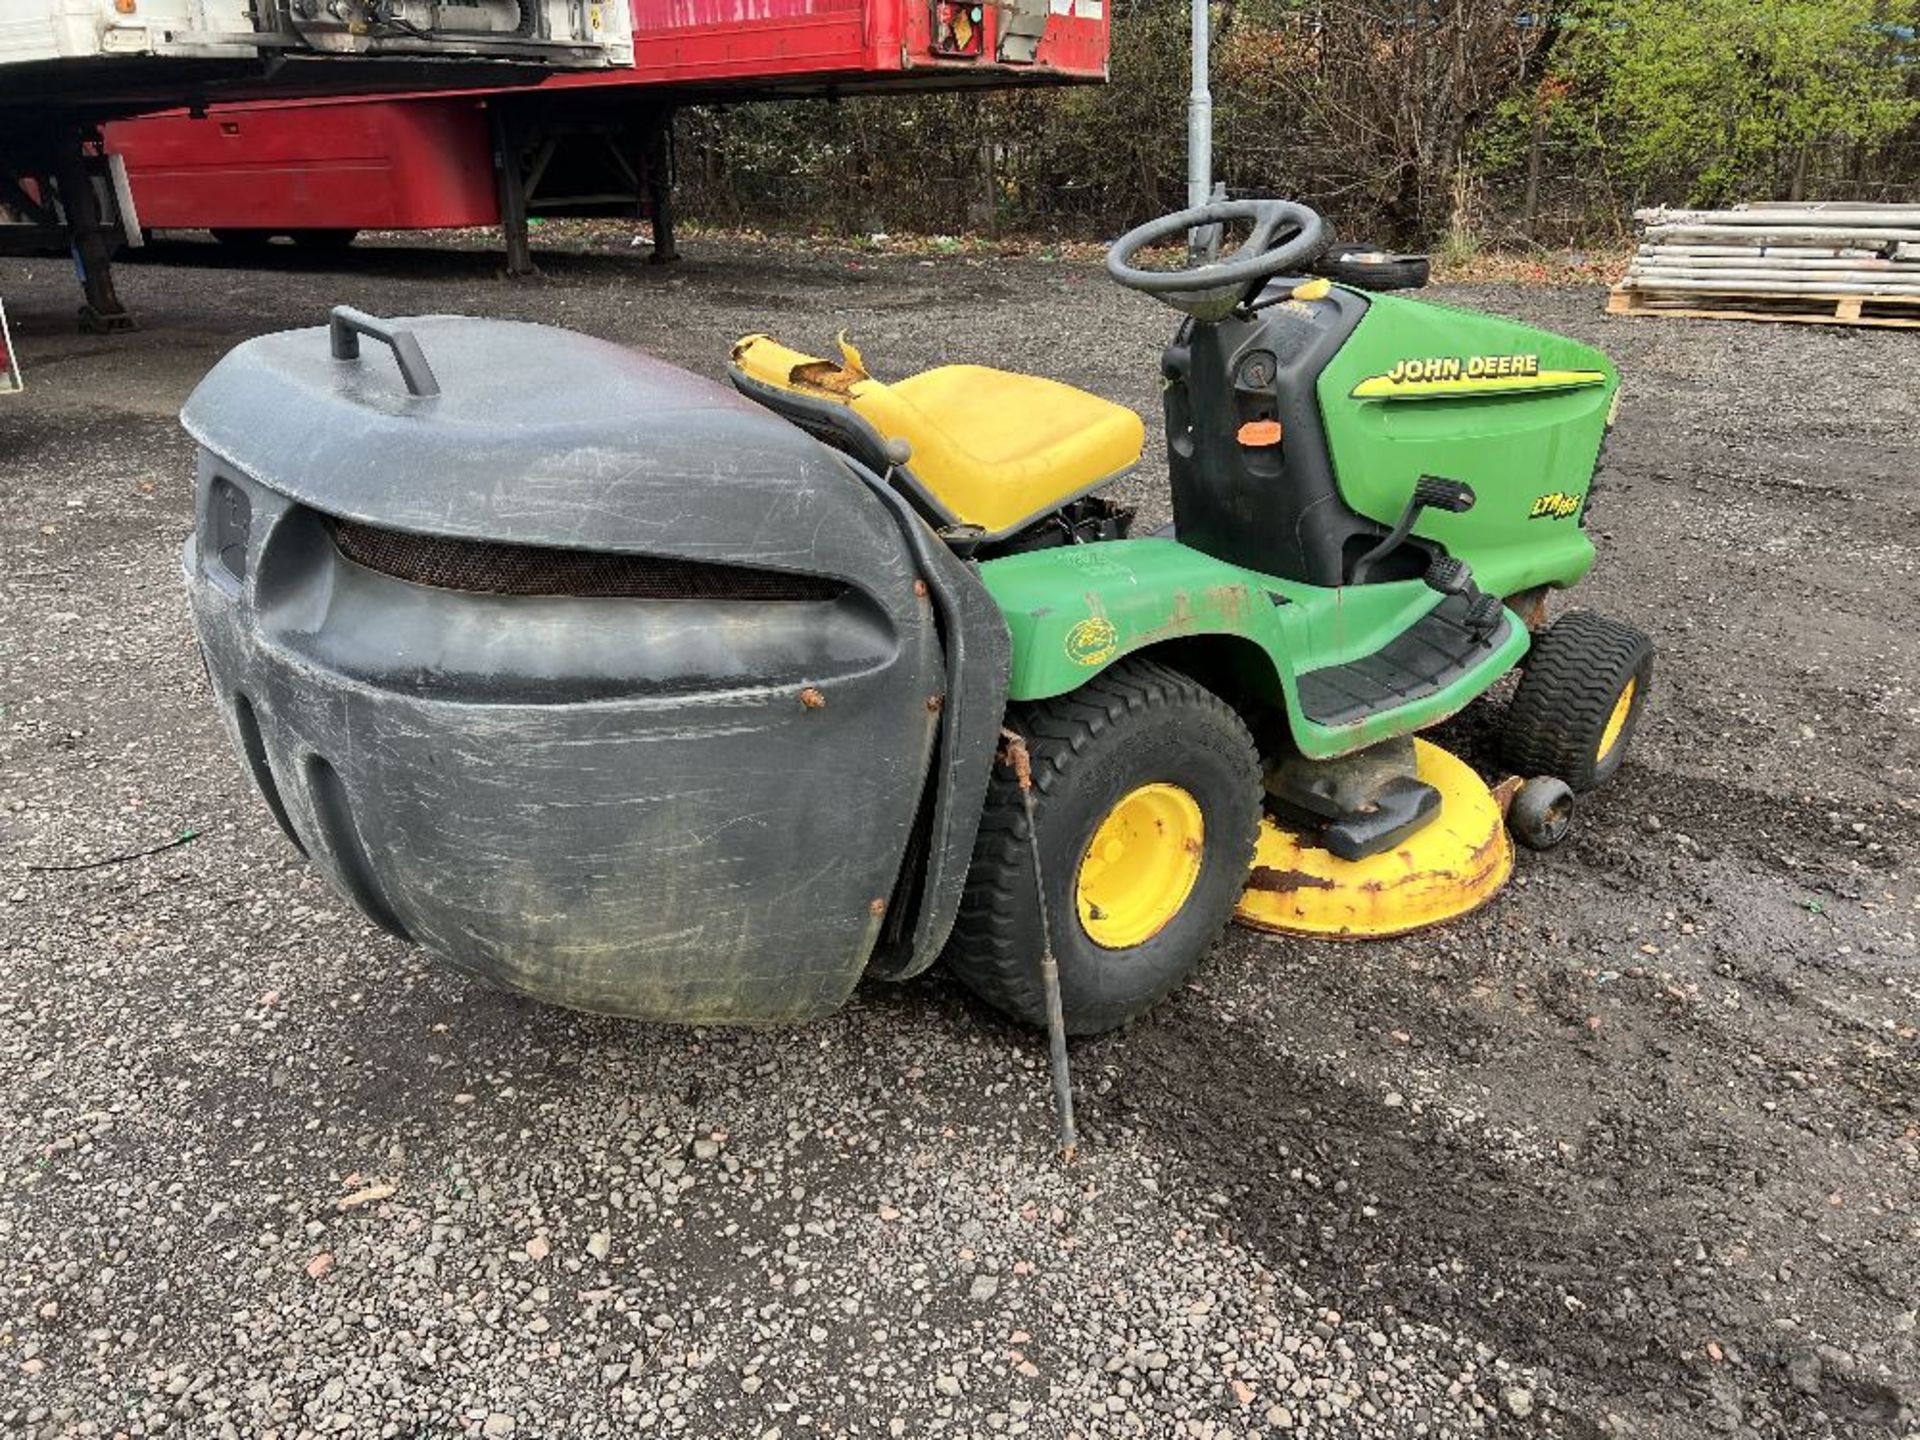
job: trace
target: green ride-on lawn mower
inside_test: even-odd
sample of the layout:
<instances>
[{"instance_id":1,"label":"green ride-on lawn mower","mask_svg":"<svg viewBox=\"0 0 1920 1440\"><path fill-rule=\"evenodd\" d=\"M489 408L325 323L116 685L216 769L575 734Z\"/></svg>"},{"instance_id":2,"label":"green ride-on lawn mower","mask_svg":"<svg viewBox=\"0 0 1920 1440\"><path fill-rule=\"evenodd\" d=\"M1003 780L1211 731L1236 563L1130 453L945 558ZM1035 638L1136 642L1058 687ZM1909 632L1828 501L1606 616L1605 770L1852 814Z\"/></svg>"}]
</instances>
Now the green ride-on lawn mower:
<instances>
[{"instance_id":1,"label":"green ride-on lawn mower","mask_svg":"<svg viewBox=\"0 0 1920 1440\"><path fill-rule=\"evenodd\" d=\"M942 957L970 988L1023 1021L1045 1020L1051 992L1070 1031L1099 1032L1139 1015L1191 973L1230 919L1311 936L1391 935L1462 913L1497 891L1513 864L1506 829L1541 847L1564 831L1571 800L1618 769L1647 696L1653 651L1636 630L1582 611L1545 624L1547 593L1579 582L1595 559L1583 519L1618 377L1594 349L1507 321L1310 279L1321 220L1289 202L1223 201L1133 230L1108 255L1112 277L1186 314L1162 361L1174 521L1163 533L1129 536L1130 513L1101 492L1139 460L1144 426L1131 411L1051 380L958 364L883 384L848 344L829 361L750 335L733 348L734 394L635 352L545 327L449 316L387 322L339 308L328 326L245 343L203 381L182 416L201 447L198 520L184 559L209 675L240 756L287 836L377 923L497 982L557 1003L655 1020L800 1021L839 1006L863 974L905 979ZM1520 668L1503 735L1514 779L1495 789L1418 735ZM1177 272L1137 268L1141 250L1221 223L1252 227L1234 253Z\"/></svg>"}]
</instances>

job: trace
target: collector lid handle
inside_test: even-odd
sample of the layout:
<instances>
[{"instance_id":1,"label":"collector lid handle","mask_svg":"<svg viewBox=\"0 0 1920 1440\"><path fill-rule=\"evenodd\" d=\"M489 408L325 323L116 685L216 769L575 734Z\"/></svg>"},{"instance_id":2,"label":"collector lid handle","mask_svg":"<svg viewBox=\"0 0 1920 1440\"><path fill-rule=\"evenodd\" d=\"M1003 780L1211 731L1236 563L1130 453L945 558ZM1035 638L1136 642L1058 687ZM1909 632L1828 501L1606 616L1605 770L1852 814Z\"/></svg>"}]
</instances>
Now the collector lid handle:
<instances>
[{"instance_id":1,"label":"collector lid handle","mask_svg":"<svg viewBox=\"0 0 1920 1440\"><path fill-rule=\"evenodd\" d=\"M430 397L440 394L440 385L417 339L411 330L396 328L385 321L349 306L342 305L331 308L329 325L331 353L336 360L352 360L360 357L359 336L364 335L387 345L393 353L409 394L416 397Z\"/></svg>"}]
</instances>

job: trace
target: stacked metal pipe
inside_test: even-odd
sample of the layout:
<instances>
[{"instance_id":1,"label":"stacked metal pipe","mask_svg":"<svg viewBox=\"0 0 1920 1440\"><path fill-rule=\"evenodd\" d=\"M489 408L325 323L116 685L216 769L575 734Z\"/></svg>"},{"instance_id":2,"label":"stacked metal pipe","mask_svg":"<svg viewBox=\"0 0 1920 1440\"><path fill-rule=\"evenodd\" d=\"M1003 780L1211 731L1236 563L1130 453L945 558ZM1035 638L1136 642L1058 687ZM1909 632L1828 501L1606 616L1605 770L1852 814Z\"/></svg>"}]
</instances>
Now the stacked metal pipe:
<instances>
[{"instance_id":1,"label":"stacked metal pipe","mask_svg":"<svg viewBox=\"0 0 1920 1440\"><path fill-rule=\"evenodd\" d=\"M1878 297L1920 296L1920 204L1833 202L1770 202L1717 210L1646 209L1635 213L1646 229L1620 289L1637 293L1720 294L1741 296Z\"/></svg>"}]
</instances>

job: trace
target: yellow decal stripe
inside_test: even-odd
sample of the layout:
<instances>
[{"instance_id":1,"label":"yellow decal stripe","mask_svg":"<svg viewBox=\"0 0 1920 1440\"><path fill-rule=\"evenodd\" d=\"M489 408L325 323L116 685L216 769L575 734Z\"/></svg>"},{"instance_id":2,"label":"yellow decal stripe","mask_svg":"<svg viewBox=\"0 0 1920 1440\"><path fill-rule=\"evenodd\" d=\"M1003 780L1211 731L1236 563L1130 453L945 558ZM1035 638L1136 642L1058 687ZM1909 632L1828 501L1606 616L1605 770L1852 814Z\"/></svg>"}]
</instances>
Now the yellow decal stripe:
<instances>
[{"instance_id":1,"label":"yellow decal stripe","mask_svg":"<svg viewBox=\"0 0 1920 1440\"><path fill-rule=\"evenodd\" d=\"M1426 380L1396 380L1386 375L1375 376L1359 383L1351 393L1354 399L1424 399L1559 390L1603 384L1607 378L1604 372L1592 370L1543 370L1535 374L1526 375Z\"/></svg>"}]
</instances>

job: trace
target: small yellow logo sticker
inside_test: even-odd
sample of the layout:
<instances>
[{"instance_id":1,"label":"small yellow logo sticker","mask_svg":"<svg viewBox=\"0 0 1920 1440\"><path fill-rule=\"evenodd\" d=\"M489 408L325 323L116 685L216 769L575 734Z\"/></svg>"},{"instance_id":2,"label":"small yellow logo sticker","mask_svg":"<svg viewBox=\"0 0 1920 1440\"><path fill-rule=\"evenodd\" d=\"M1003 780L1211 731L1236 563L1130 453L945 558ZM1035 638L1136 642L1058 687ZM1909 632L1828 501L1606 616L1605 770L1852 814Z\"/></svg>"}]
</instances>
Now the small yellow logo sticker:
<instances>
[{"instance_id":1,"label":"small yellow logo sticker","mask_svg":"<svg viewBox=\"0 0 1920 1440\"><path fill-rule=\"evenodd\" d=\"M1529 513L1529 519L1565 519L1577 513L1582 503L1581 497L1563 492L1551 492L1535 498Z\"/></svg>"},{"instance_id":2,"label":"small yellow logo sticker","mask_svg":"<svg viewBox=\"0 0 1920 1440\"><path fill-rule=\"evenodd\" d=\"M1075 663L1084 666L1096 666L1111 658L1118 648L1118 634L1112 623L1103 617L1094 616L1080 621L1067 632L1065 647L1068 658Z\"/></svg>"}]
</instances>

